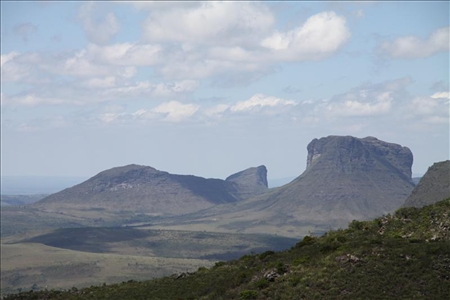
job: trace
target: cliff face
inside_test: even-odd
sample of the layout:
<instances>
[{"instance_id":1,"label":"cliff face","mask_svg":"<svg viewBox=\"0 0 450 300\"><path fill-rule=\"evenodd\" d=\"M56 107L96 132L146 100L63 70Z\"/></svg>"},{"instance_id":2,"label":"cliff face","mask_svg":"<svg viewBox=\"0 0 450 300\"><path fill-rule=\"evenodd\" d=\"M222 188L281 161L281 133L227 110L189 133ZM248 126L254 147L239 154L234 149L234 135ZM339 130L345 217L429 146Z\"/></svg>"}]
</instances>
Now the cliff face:
<instances>
[{"instance_id":1,"label":"cliff face","mask_svg":"<svg viewBox=\"0 0 450 300\"><path fill-rule=\"evenodd\" d=\"M403 206L408 207L421 207L433 204L437 202L450 197L450 160L435 163L430 167L414 189L411 194L405 201Z\"/></svg>"},{"instance_id":2,"label":"cliff face","mask_svg":"<svg viewBox=\"0 0 450 300\"><path fill-rule=\"evenodd\" d=\"M49 196L35 204L36 207L54 210L67 210L72 208L85 210L126 211L164 215L169 214L180 214L192 212L218 204L237 202L249 197L258 195L267 189L266 167L251 168L231 176L231 180L210 179L189 175L179 175L157 170L149 166L130 165L106 170L80 184Z\"/></svg>"},{"instance_id":3,"label":"cliff face","mask_svg":"<svg viewBox=\"0 0 450 300\"><path fill-rule=\"evenodd\" d=\"M277 198L284 198L305 206L308 211L314 211L321 215L340 217L344 219L367 219L387 212L391 212L400 206L412 190L414 186L411 177L411 169L413 158L411 151L406 147L391 143L384 142L373 137L359 138L348 136L331 136L311 141L308 146L307 167L304 173L291 183L284 187Z\"/></svg>"},{"instance_id":4,"label":"cliff face","mask_svg":"<svg viewBox=\"0 0 450 300\"><path fill-rule=\"evenodd\" d=\"M307 148L308 152L307 161L307 171L318 161L323 164L327 164L329 168L335 171L340 171L345 174L350 174L356 172L370 172L377 169L377 164L380 163L406 180L412 182L411 175L411 168L413 161L413 157L411 152L407 147L403 147L397 144L389 143L379 140L373 137L368 137L360 139L354 137L348 136L343 137L339 136L330 136L325 138L315 139L308 144Z\"/></svg>"},{"instance_id":5,"label":"cliff face","mask_svg":"<svg viewBox=\"0 0 450 300\"><path fill-rule=\"evenodd\" d=\"M268 190L267 171L266 166L260 166L247 169L243 171L233 174L226 178L227 182L235 183L238 188L236 192L239 198L244 199L264 193Z\"/></svg>"}]
</instances>

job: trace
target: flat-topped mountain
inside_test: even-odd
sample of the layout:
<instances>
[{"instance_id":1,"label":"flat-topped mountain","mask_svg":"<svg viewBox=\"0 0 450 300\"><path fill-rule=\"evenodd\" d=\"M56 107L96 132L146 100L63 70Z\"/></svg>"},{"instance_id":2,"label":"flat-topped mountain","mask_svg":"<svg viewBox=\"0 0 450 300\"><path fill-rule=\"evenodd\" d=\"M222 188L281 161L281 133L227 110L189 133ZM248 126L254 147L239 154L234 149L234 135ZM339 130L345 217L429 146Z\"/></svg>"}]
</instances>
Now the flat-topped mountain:
<instances>
[{"instance_id":1,"label":"flat-topped mountain","mask_svg":"<svg viewBox=\"0 0 450 300\"><path fill-rule=\"evenodd\" d=\"M405 201L403 206L408 207L421 207L433 204L439 201L450 197L450 160L446 160L446 161L434 163L427 171L425 175L421 179L410 195Z\"/></svg>"},{"instance_id":2,"label":"flat-topped mountain","mask_svg":"<svg viewBox=\"0 0 450 300\"><path fill-rule=\"evenodd\" d=\"M307 168L301 175L288 184L234 205L220 205L195 214L198 221L218 220L214 224L218 227L249 232L259 232L277 227L277 234L299 234L299 227L319 228L344 227L353 219L361 220L375 217L393 211L402 205L414 187L411 177L411 169L413 158L410 150L397 144L384 142L373 137L359 138L348 136L330 136L312 140L307 147ZM280 228L287 229L282 232Z\"/></svg>"},{"instance_id":3,"label":"flat-topped mountain","mask_svg":"<svg viewBox=\"0 0 450 300\"><path fill-rule=\"evenodd\" d=\"M71 208L80 210L101 210L115 212L124 211L159 215L188 213L209 207L213 205L237 202L249 197L264 193L267 189L267 169L263 166L248 169L230 176L227 180L210 179L189 175L175 175L148 166L132 165L113 168L102 172L82 183L49 196L34 204L35 207L51 210L66 210Z\"/></svg>"},{"instance_id":4,"label":"flat-topped mountain","mask_svg":"<svg viewBox=\"0 0 450 300\"><path fill-rule=\"evenodd\" d=\"M384 142L373 137L359 138L348 136L331 136L319 139L315 139L308 144L307 168L303 174L289 184L281 188L268 198L277 202L276 206L287 208L295 204L300 207L292 215L299 219L322 219L327 220L334 219L338 220L367 219L398 209L414 187L411 177L411 169L413 158L411 151L407 148L396 144Z\"/></svg>"}]
</instances>

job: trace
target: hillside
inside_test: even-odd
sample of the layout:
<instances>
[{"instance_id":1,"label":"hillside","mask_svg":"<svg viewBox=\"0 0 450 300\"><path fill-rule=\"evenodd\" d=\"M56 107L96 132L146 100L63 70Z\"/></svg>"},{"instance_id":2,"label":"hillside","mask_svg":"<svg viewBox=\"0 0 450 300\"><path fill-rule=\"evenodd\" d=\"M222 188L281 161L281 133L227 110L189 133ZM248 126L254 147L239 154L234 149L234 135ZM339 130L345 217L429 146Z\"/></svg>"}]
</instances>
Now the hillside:
<instances>
[{"instance_id":1,"label":"hillside","mask_svg":"<svg viewBox=\"0 0 450 300\"><path fill-rule=\"evenodd\" d=\"M411 169L413 158L410 150L397 144L385 142L372 137L358 138L347 136L330 136L312 141L308 144L307 168L301 175L288 184L247 200L230 205L220 205L177 219L172 223L184 226L204 224L204 229L212 225L217 231L222 229L249 232L268 232L291 236L301 236L310 232L323 232L331 228L343 227L353 220L367 220L393 211L402 205L414 187L411 177Z\"/></svg>"},{"instance_id":2,"label":"hillside","mask_svg":"<svg viewBox=\"0 0 450 300\"><path fill-rule=\"evenodd\" d=\"M191 212L207 208L213 205L236 202L248 197L264 193L267 189L267 169L263 166L248 169L233 175L226 180L210 179L189 175L177 175L157 170L151 167L136 165L123 166L104 171L82 183L49 196L32 205L33 208L50 211L94 210L98 213L111 213L132 212L143 214L160 215L173 215Z\"/></svg>"},{"instance_id":3,"label":"hillside","mask_svg":"<svg viewBox=\"0 0 450 300\"><path fill-rule=\"evenodd\" d=\"M281 252L266 251L260 254L246 255L237 260L216 263L211 269L201 268L195 273L185 273L143 282L132 281L106 286L93 286L89 288L60 291L55 290L28 292L9 296L4 299L194 299L382 299L447 299L450 292L450 198L423 208L403 208L390 215L384 216L367 222L353 221L346 230L330 231L321 237L307 236L289 250Z\"/></svg>"},{"instance_id":4,"label":"hillside","mask_svg":"<svg viewBox=\"0 0 450 300\"><path fill-rule=\"evenodd\" d=\"M443 199L450 197L450 160L435 163L430 167L414 189L409 197L405 200L404 207L421 207L432 204Z\"/></svg>"},{"instance_id":5,"label":"hillside","mask_svg":"<svg viewBox=\"0 0 450 300\"><path fill-rule=\"evenodd\" d=\"M30 204L39 201L49 195L47 194L38 194L34 195L1 195L1 206L16 206Z\"/></svg>"}]
</instances>

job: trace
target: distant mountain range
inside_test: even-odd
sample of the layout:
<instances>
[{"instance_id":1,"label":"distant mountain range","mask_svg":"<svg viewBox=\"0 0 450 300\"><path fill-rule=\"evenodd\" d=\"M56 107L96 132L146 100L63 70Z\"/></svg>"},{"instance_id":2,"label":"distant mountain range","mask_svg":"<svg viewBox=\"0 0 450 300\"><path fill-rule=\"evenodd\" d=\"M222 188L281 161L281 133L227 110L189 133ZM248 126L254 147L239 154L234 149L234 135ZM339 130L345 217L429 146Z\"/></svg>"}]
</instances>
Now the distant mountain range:
<instances>
[{"instance_id":1,"label":"distant mountain range","mask_svg":"<svg viewBox=\"0 0 450 300\"><path fill-rule=\"evenodd\" d=\"M425 175L421 179L410 195L406 200L403 206L408 207L421 207L433 204L443 199L450 197L450 160L446 160L446 161L434 163L427 171Z\"/></svg>"},{"instance_id":2,"label":"distant mountain range","mask_svg":"<svg viewBox=\"0 0 450 300\"><path fill-rule=\"evenodd\" d=\"M53 211L84 210L95 210L111 213L123 211L158 215L177 215L196 211L220 204L237 202L263 193L267 191L267 171L265 166L254 167L229 176L226 180L210 179L189 175L177 175L157 170L151 167L136 165L129 165L104 171L82 183L49 196L34 204L35 208Z\"/></svg>"},{"instance_id":3,"label":"distant mountain range","mask_svg":"<svg viewBox=\"0 0 450 300\"><path fill-rule=\"evenodd\" d=\"M146 166L134 165L119 167L104 171L82 183L49 196L31 206L37 209L49 212L69 212L74 210L93 213L83 215L82 218L91 218L94 211L96 215L117 216L125 212L150 216L175 217L155 222L165 226L171 225L184 226L202 224L202 229L247 232L266 232L289 235L301 235L297 228L307 228L325 231L331 227L346 227L351 220L367 220L393 211L402 205L415 187L411 174L413 156L409 148L396 144L385 142L374 137L358 138L350 136L330 136L312 140L307 146L307 168L302 174L289 183L277 188L268 189L267 170L265 166L250 168L232 175L225 179L210 179L189 175L175 175Z\"/></svg>"}]
</instances>

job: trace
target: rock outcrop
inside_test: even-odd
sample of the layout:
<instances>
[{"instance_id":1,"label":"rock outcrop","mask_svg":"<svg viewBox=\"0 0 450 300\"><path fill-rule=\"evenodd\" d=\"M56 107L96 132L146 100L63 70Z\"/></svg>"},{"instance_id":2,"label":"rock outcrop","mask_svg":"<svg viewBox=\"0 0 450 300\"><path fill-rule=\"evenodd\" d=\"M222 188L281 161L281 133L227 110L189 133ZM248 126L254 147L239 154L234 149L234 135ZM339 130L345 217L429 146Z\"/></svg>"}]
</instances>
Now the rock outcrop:
<instances>
[{"instance_id":1,"label":"rock outcrop","mask_svg":"<svg viewBox=\"0 0 450 300\"><path fill-rule=\"evenodd\" d=\"M408 207L421 207L433 204L437 202L450 197L450 160L446 160L446 161L434 163L426 172L405 202L403 206Z\"/></svg>"},{"instance_id":2,"label":"rock outcrop","mask_svg":"<svg viewBox=\"0 0 450 300\"><path fill-rule=\"evenodd\" d=\"M231 182L237 184L238 188L237 190L238 198L243 199L249 198L253 196L261 194L267 191L268 187L267 174L267 170L265 166L259 166L251 168L245 170L234 174L226 178L226 182Z\"/></svg>"}]
</instances>

